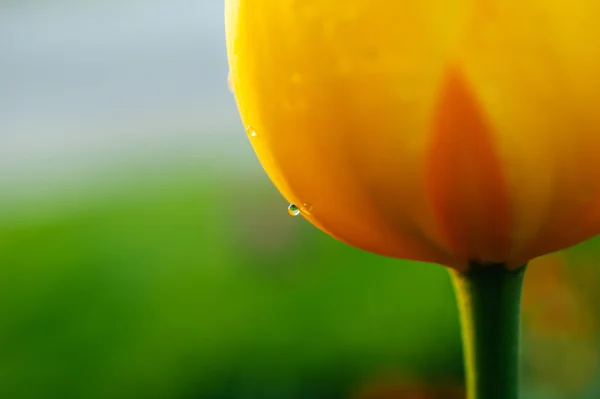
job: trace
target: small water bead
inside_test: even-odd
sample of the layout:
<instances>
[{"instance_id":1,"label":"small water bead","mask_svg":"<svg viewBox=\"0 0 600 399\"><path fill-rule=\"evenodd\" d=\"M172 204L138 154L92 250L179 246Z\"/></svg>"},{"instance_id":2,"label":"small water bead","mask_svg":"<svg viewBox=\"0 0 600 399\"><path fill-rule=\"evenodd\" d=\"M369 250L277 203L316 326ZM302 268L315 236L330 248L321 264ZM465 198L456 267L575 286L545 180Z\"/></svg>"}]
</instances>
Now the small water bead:
<instances>
[{"instance_id":1,"label":"small water bead","mask_svg":"<svg viewBox=\"0 0 600 399\"><path fill-rule=\"evenodd\" d=\"M303 203L302 207L300 208L301 212L307 215L311 215L311 212L313 208L313 206L311 203L305 202L307 203Z\"/></svg>"},{"instance_id":2,"label":"small water bead","mask_svg":"<svg viewBox=\"0 0 600 399\"><path fill-rule=\"evenodd\" d=\"M229 91L234 94L233 83L231 72L229 72L228 75L227 79Z\"/></svg>"},{"instance_id":3,"label":"small water bead","mask_svg":"<svg viewBox=\"0 0 600 399\"><path fill-rule=\"evenodd\" d=\"M246 131L249 137L254 138L252 137L257 137L257 133L256 132L252 127L253 126L247 126Z\"/></svg>"},{"instance_id":4,"label":"small water bead","mask_svg":"<svg viewBox=\"0 0 600 399\"><path fill-rule=\"evenodd\" d=\"M291 216L298 216L300 213L301 212L299 208L294 204L290 204L288 207L288 214Z\"/></svg>"}]
</instances>

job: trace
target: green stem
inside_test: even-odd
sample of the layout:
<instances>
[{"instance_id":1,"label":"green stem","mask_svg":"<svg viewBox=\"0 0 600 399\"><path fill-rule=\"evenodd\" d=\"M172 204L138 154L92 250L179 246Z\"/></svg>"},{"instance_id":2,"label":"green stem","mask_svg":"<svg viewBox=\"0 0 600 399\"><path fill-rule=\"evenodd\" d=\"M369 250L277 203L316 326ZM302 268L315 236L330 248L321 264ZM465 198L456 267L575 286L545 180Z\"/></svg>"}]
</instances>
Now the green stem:
<instances>
[{"instance_id":1,"label":"green stem","mask_svg":"<svg viewBox=\"0 0 600 399\"><path fill-rule=\"evenodd\" d=\"M460 311L467 381L468 399L518 399L520 311L521 291L526 266L510 272L501 265L483 265L471 263L469 271L463 273L451 272Z\"/></svg>"}]
</instances>

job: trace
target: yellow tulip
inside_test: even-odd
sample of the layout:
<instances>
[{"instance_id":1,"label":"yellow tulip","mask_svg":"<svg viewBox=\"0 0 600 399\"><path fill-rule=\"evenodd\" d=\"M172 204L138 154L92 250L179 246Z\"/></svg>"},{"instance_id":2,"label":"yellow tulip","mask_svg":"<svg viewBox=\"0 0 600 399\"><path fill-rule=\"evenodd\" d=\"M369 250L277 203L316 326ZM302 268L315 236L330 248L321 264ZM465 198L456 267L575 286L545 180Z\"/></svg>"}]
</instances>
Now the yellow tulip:
<instances>
[{"instance_id":1,"label":"yellow tulip","mask_svg":"<svg viewBox=\"0 0 600 399\"><path fill-rule=\"evenodd\" d=\"M571 246L600 232L600 0L225 0L228 59L235 96L254 149L268 175L287 200L299 206L304 216L318 228L353 246L382 255L444 264L463 272L471 262L502 263L513 269L540 255Z\"/></svg>"}]
</instances>

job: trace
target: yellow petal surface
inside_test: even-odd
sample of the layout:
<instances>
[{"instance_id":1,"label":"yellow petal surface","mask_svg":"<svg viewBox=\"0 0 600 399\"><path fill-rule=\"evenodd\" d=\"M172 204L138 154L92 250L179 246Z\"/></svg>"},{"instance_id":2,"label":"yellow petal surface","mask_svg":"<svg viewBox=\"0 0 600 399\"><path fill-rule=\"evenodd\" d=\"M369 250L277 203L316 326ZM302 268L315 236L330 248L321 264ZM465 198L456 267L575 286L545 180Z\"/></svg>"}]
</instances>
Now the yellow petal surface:
<instances>
[{"instance_id":1,"label":"yellow petal surface","mask_svg":"<svg viewBox=\"0 0 600 399\"><path fill-rule=\"evenodd\" d=\"M513 219L511 260L515 266L534 257L569 246L598 233L600 226L600 43L600 1L543 0L493 0L473 2L457 57L483 106L497 135L497 144L509 186Z\"/></svg>"},{"instance_id":2,"label":"yellow petal surface","mask_svg":"<svg viewBox=\"0 0 600 399\"><path fill-rule=\"evenodd\" d=\"M595 26L600 17L600 3L591 1L491 0L401 0L393 2L385 0L226 0L227 47L234 92L253 146L265 170L288 201L306 209L304 216L329 234L356 247L388 256L442 263L463 270L470 260L505 261L513 267L528 259L580 241L597 232L600 225L600 131L600 114L595 110L600 101L600 29Z\"/></svg>"},{"instance_id":3,"label":"yellow petal surface","mask_svg":"<svg viewBox=\"0 0 600 399\"><path fill-rule=\"evenodd\" d=\"M294 204L312 203L311 215L305 215L313 224L339 239L357 247L388 256L448 263L452 258L434 228L432 212L423 211L425 200L424 164L428 141L424 133L430 122L430 113L451 41L456 37L459 16L442 7L443 1L398 2L394 4L384 0L314 1L229 0L226 4L228 50L234 89L244 123L256 132L252 144L266 171L287 200Z\"/></svg>"}]
</instances>

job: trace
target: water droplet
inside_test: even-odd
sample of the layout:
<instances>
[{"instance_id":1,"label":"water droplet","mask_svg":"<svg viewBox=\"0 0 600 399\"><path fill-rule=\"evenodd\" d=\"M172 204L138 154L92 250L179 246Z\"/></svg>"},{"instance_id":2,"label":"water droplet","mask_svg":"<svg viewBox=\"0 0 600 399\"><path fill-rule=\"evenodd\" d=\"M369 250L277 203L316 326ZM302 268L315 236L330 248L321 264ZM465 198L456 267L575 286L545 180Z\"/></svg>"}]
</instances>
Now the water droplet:
<instances>
[{"instance_id":1,"label":"water droplet","mask_svg":"<svg viewBox=\"0 0 600 399\"><path fill-rule=\"evenodd\" d=\"M246 131L249 137L254 138L252 137L257 137L257 133L256 132L252 127L253 126L247 126Z\"/></svg>"},{"instance_id":2,"label":"water droplet","mask_svg":"<svg viewBox=\"0 0 600 399\"><path fill-rule=\"evenodd\" d=\"M228 73L228 79L227 77L229 91L234 94L233 83L231 72Z\"/></svg>"},{"instance_id":3,"label":"water droplet","mask_svg":"<svg viewBox=\"0 0 600 399\"><path fill-rule=\"evenodd\" d=\"M301 212L307 215L311 215L311 212L313 208L313 206L311 203L305 202L307 203L303 203L302 207L300 208Z\"/></svg>"},{"instance_id":4,"label":"water droplet","mask_svg":"<svg viewBox=\"0 0 600 399\"><path fill-rule=\"evenodd\" d=\"M299 208L294 204L290 204L288 207L288 214L292 216L298 216L300 213L301 212Z\"/></svg>"}]
</instances>

